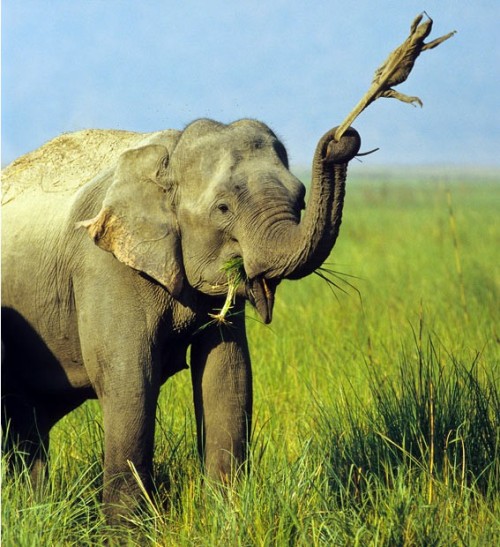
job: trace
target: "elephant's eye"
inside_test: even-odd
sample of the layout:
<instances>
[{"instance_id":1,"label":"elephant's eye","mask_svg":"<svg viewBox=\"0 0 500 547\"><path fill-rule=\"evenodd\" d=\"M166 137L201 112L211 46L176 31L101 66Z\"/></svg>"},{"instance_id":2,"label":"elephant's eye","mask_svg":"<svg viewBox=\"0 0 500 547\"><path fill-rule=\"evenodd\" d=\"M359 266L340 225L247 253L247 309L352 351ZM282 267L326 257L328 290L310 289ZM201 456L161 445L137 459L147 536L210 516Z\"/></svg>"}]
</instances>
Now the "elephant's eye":
<instances>
[{"instance_id":1,"label":"elephant's eye","mask_svg":"<svg viewBox=\"0 0 500 547\"><path fill-rule=\"evenodd\" d=\"M217 206L218 210L222 212L222 213L226 213L229 211L229 207L226 204L222 203Z\"/></svg>"}]
</instances>

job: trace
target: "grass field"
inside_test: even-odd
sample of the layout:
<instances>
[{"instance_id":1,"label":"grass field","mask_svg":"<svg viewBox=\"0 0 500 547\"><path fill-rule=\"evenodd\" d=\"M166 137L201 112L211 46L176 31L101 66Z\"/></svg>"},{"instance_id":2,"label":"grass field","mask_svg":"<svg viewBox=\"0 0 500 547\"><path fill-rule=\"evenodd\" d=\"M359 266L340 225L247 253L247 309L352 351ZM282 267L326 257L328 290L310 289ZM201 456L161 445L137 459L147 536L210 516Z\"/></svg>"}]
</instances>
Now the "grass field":
<instances>
[{"instance_id":1,"label":"grass field","mask_svg":"<svg viewBox=\"0 0 500 547\"><path fill-rule=\"evenodd\" d=\"M500 186L491 176L450 174L435 175L424 173L350 177L341 234L327 268L339 272L333 279L340 288L334 289L317 275L298 282L284 282L278 289L273 324L262 326L251 309L247 311L253 361L255 406L251 472L234 489L224 492L203 482L196 453L189 373L181 372L164 386L159 407L155 461L157 491L129 529L108 529L98 503L101 488L102 436L98 406L90 402L62 421L53 432L51 478L41 495L32 493L23 475L3 478L2 543L6 546L31 546L123 544L138 545L500 545L500 403L499 384L500 329L499 304L500 274Z\"/></svg>"}]
</instances>

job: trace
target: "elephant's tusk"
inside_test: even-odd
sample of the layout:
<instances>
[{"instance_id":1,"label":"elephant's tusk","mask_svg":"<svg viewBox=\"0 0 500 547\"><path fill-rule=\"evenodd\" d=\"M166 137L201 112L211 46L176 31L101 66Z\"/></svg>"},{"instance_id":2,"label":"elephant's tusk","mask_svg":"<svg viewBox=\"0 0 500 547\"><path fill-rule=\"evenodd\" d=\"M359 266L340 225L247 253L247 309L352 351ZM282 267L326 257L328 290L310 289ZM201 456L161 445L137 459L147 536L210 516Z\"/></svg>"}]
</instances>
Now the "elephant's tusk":
<instances>
[{"instance_id":1,"label":"elephant's tusk","mask_svg":"<svg viewBox=\"0 0 500 547\"><path fill-rule=\"evenodd\" d=\"M268 300L273 297L271 290L270 290L265 278L262 278L262 282L266 299L267 300Z\"/></svg>"}]
</instances>

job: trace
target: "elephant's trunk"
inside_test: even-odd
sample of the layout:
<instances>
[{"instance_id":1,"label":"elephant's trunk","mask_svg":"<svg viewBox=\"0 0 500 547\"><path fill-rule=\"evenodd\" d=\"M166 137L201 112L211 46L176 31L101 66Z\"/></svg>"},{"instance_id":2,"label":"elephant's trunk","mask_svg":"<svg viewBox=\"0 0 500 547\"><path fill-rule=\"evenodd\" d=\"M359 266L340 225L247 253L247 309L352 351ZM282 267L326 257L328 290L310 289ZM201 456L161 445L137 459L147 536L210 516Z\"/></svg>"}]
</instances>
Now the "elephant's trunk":
<instances>
[{"instance_id":1,"label":"elephant's trunk","mask_svg":"<svg viewBox=\"0 0 500 547\"><path fill-rule=\"evenodd\" d=\"M309 201L300 223L283 225L278 236L274 232L272 243L265 245L259 260L253 265L256 272L247 272L250 277L264 277L268 279L299 279L313 272L327 259L336 241L341 223L348 163L359 151L361 140L356 130L349 128L339 142L334 141L335 128L327 132L319 141L315 151L312 168L312 180Z\"/></svg>"}]
</instances>

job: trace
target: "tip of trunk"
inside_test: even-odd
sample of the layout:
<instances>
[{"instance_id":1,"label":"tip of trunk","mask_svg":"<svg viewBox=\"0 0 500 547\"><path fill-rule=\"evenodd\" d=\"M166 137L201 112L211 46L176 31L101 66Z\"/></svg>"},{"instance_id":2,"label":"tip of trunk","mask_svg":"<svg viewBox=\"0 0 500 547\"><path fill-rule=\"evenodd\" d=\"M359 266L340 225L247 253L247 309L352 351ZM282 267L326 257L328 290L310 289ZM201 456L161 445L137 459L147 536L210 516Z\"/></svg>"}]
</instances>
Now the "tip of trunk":
<instances>
[{"instance_id":1,"label":"tip of trunk","mask_svg":"<svg viewBox=\"0 0 500 547\"><path fill-rule=\"evenodd\" d=\"M334 140L337 127L335 127L324 135L319 141L316 153L318 153L318 148L321 148L325 155L322 155L323 161L335 164L346 164L358 154L361 146L361 138L358 132L353 127L349 127L342 136L339 141Z\"/></svg>"}]
</instances>

